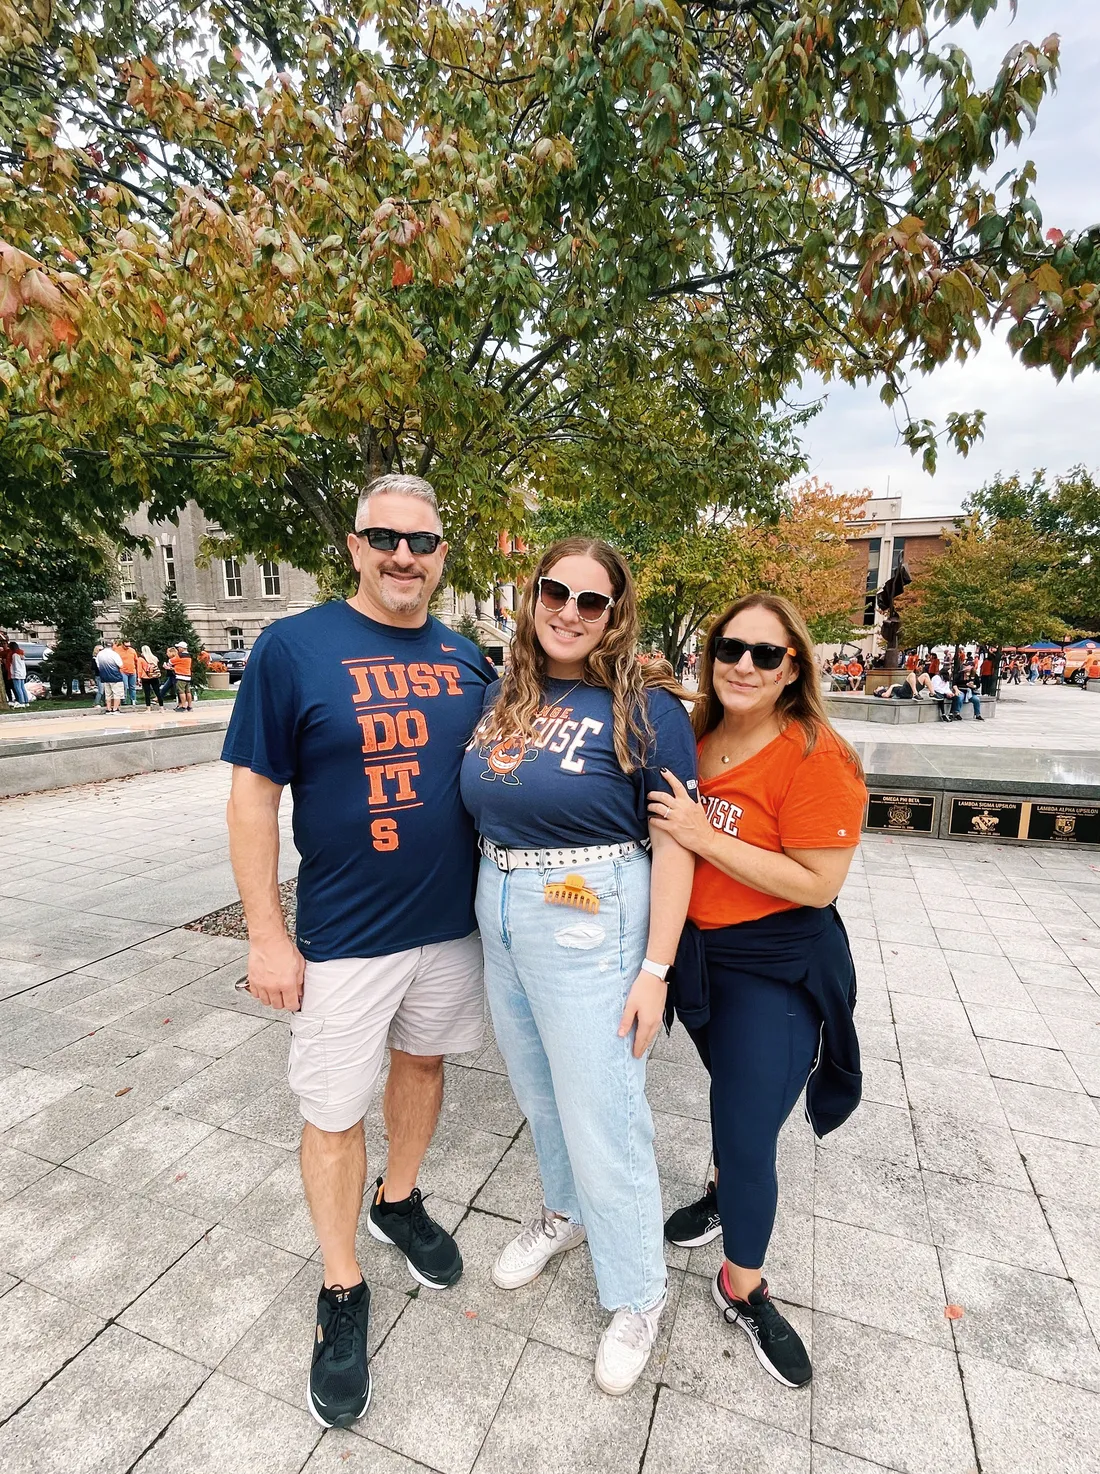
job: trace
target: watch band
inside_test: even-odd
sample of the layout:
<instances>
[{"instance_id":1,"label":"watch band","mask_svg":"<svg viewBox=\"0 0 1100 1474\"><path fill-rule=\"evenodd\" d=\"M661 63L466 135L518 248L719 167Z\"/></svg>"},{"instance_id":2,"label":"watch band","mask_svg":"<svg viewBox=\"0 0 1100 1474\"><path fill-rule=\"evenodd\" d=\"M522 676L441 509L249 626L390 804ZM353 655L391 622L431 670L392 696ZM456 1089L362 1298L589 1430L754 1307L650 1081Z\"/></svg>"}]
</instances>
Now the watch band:
<instances>
[{"instance_id":1,"label":"watch band","mask_svg":"<svg viewBox=\"0 0 1100 1474\"><path fill-rule=\"evenodd\" d=\"M661 964L653 961L647 957L641 962L641 970L645 971L658 978L662 981L666 980L671 964Z\"/></svg>"}]
</instances>

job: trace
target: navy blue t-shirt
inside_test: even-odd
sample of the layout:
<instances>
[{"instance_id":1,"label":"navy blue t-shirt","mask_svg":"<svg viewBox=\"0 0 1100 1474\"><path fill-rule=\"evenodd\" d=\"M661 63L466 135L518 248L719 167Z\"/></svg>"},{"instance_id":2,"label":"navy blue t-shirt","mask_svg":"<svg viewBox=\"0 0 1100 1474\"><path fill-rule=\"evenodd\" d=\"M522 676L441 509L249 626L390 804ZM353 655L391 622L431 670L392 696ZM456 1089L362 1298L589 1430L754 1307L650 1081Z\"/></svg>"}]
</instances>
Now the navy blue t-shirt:
<instances>
[{"instance_id":1,"label":"navy blue t-shirt","mask_svg":"<svg viewBox=\"0 0 1100 1474\"><path fill-rule=\"evenodd\" d=\"M497 673L475 645L431 617L419 630L379 624L340 600L279 620L260 635L245 668L221 757L292 789L294 842L301 856L297 896L297 943L307 961L379 956L465 936L477 928L473 908L477 837L459 796L459 772L464 750L482 709L484 691Z\"/></svg>"},{"instance_id":2,"label":"navy blue t-shirt","mask_svg":"<svg viewBox=\"0 0 1100 1474\"><path fill-rule=\"evenodd\" d=\"M647 690L649 720L655 732L643 765L630 774L623 773L614 749L611 694L606 688L549 678L545 684L545 701L534 721L534 741L484 742L475 733L462 765L462 799L480 833L493 843L511 848L564 848L648 839L647 794L654 789L669 791L659 769L668 768L696 795L696 743L683 703L664 689ZM499 683L486 692L486 710L496 701Z\"/></svg>"}]
</instances>

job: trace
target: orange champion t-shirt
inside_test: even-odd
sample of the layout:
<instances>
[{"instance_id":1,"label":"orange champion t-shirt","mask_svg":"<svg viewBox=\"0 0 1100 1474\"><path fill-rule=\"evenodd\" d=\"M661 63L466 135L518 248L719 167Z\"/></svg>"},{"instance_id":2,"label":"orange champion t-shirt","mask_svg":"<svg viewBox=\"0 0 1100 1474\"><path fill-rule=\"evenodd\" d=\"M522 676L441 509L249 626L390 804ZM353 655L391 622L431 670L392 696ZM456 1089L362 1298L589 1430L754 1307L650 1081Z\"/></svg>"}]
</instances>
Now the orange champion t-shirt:
<instances>
[{"instance_id":1,"label":"orange champion t-shirt","mask_svg":"<svg viewBox=\"0 0 1100 1474\"><path fill-rule=\"evenodd\" d=\"M798 723L793 723L749 760L700 783L700 800L714 829L774 853L792 849L854 848L859 842L867 789L832 731L823 728L812 753L805 755L805 735ZM798 903L763 893L730 877L708 861L698 859L687 916L703 930L729 926L797 907Z\"/></svg>"}]
</instances>

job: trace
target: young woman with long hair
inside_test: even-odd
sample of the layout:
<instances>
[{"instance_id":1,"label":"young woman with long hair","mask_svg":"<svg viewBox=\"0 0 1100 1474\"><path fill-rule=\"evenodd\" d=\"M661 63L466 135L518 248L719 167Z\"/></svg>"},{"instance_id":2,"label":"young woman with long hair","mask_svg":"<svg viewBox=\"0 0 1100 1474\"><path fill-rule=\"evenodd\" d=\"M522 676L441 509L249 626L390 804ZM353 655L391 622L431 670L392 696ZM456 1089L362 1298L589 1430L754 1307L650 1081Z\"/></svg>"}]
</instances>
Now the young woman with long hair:
<instances>
[{"instance_id":1,"label":"young woman with long hair","mask_svg":"<svg viewBox=\"0 0 1100 1474\"><path fill-rule=\"evenodd\" d=\"M649 1359L666 1293L661 1203L645 1083L646 1052L656 1036L666 1003L666 979L686 913L695 860L672 836L649 825L645 800L657 790L672 800L662 769L677 773L683 794L696 791L694 739L678 686L659 674L654 684L637 658L638 614L632 578L622 557L602 541L572 537L544 552L521 599L508 671L487 693L485 715L462 764L462 795L482 837L476 909L484 947L486 986L497 1039L517 1099L530 1124L543 1187L543 1207L501 1253L492 1271L498 1286L514 1289L533 1280L553 1256L589 1241L601 1304L614 1314L596 1353L595 1380L609 1394L629 1391Z\"/></svg>"},{"instance_id":2,"label":"young woman with long hair","mask_svg":"<svg viewBox=\"0 0 1100 1474\"><path fill-rule=\"evenodd\" d=\"M763 1367L785 1386L802 1386L812 1378L810 1362L798 1334L769 1299L763 1267L777 1205L776 1150L779 1131L805 1087L810 1122L819 1136L846 1120L860 1098L859 1051L854 1028L855 974L844 928L834 905L859 840L866 794L859 756L828 724L805 620L787 600L760 592L739 600L717 616L704 647L694 725L699 747L700 803L670 777L675 797L650 796L651 823L698 857L692 894L672 980L673 1000L711 1075L711 1111L716 1177L699 1201L675 1212L666 1223L666 1236L679 1246L705 1244L722 1233L725 1257L711 1290L728 1323L741 1325Z\"/></svg>"}]
</instances>

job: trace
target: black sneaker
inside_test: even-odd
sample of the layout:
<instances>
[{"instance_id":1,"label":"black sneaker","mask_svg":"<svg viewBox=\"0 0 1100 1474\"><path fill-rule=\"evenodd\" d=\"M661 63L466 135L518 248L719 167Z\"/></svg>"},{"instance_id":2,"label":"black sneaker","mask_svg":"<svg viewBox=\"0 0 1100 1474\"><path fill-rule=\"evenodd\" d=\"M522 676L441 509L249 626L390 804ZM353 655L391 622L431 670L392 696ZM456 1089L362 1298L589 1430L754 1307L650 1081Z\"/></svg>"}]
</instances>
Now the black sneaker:
<instances>
[{"instance_id":1,"label":"black sneaker","mask_svg":"<svg viewBox=\"0 0 1100 1474\"><path fill-rule=\"evenodd\" d=\"M687 1248L698 1247L709 1243L721 1234L721 1222L718 1212L715 1182L710 1181L701 1199L675 1211L664 1224L664 1237L674 1245Z\"/></svg>"},{"instance_id":2,"label":"black sneaker","mask_svg":"<svg viewBox=\"0 0 1100 1474\"><path fill-rule=\"evenodd\" d=\"M794 1327L781 1315L770 1298L766 1280L744 1300L737 1299L726 1292L721 1268L712 1283L712 1295L728 1323L738 1325L746 1332L758 1361L771 1376L787 1387L796 1388L807 1384L812 1378L812 1367L803 1343Z\"/></svg>"},{"instance_id":3,"label":"black sneaker","mask_svg":"<svg viewBox=\"0 0 1100 1474\"><path fill-rule=\"evenodd\" d=\"M461 1276L463 1267L461 1255L455 1240L426 1214L419 1188L414 1188L410 1197L396 1204L385 1201L383 1196L384 1180L379 1177L367 1224L368 1230L376 1240L394 1245L405 1254L407 1266L413 1278L426 1287L440 1289L453 1285Z\"/></svg>"},{"instance_id":4,"label":"black sneaker","mask_svg":"<svg viewBox=\"0 0 1100 1474\"><path fill-rule=\"evenodd\" d=\"M318 1296L317 1317L311 1369L307 1383L307 1407L316 1421L324 1427L349 1427L366 1412L371 1399L372 1385L367 1353L370 1311L370 1292L364 1281L349 1290L340 1287L322 1288Z\"/></svg>"}]
</instances>

